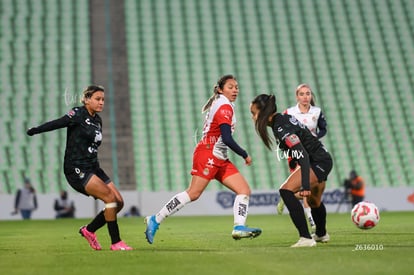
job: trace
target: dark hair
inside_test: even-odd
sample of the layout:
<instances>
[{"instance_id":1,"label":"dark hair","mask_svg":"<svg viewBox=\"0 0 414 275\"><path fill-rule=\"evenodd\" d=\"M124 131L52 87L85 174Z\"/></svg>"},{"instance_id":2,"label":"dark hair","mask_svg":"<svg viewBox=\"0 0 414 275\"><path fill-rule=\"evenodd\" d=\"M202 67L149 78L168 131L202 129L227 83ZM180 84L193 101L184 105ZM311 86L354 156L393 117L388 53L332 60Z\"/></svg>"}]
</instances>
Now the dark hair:
<instances>
[{"instance_id":1,"label":"dark hair","mask_svg":"<svg viewBox=\"0 0 414 275\"><path fill-rule=\"evenodd\" d=\"M299 89L300 89L305 87L309 89L311 93L311 99L310 104L311 106L315 106L315 96L309 84L303 83L299 85L296 89L295 95L296 94L297 96Z\"/></svg>"},{"instance_id":2,"label":"dark hair","mask_svg":"<svg viewBox=\"0 0 414 275\"><path fill-rule=\"evenodd\" d=\"M276 113L277 111L276 99L275 95L261 94L254 99L251 104L256 106L259 111L257 119L255 122L255 128L257 132L268 149L271 149L272 142L269 136L267 129L269 122L269 117Z\"/></svg>"},{"instance_id":3,"label":"dark hair","mask_svg":"<svg viewBox=\"0 0 414 275\"><path fill-rule=\"evenodd\" d=\"M223 90L225 83L228 81L226 80L232 79L237 81L237 80L233 75L229 74L230 75L225 75L220 78L215 85L213 90L213 94L204 105L202 108L202 113L203 113L208 110L211 106L213 102L219 95L219 89Z\"/></svg>"},{"instance_id":4,"label":"dark hair","mask_svg":"<svg viewBox=\"0 0 414 275\"><path fill-rule=\"evenodd\" d=\"M98 91L102 91L103 92L105 91L103 86L97 85L91 85L87 87L86 87L83 92L82 94L81 103L85 104L85 99L90 98L91 98L94 93Z\"/></svg>"}]
</instances>

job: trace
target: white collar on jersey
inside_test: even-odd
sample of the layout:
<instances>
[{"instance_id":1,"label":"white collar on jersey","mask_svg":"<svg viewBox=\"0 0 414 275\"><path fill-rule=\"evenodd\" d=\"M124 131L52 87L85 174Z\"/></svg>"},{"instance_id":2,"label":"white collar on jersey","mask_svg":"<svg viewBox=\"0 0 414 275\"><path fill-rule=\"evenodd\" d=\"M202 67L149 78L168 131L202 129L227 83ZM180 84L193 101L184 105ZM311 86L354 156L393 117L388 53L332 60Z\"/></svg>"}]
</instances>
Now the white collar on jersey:
<instances>
[{"instance_id":1,"label":"white collar on jersey","mask_svg":"<svg viewBox=\"0 0 414 275\"><path fill-rule=\"evenodd\" d=\"M301 113L306 114L306 113L304 113L300 110L299 105L299 103L297 103L297 106L296 104L295 109L297 113ZM310 105L310 107L307 113L313 113L312 112L314 108L315 110L315 106Z\"/></svg>"},{"instance_id":2,"label":"white collar on jersey","mask_svg":"<svg viewBox=\"0 0 414 275\"><path fill-rule=\"evenodd\" d=\"M227 101L225 102L228 104L230 104L234 109L235 105L233 101L232 103L228 98L221 94L219 94L219 96L216 100L216 101L221 100Z\"/></svg>"}]
</instances>

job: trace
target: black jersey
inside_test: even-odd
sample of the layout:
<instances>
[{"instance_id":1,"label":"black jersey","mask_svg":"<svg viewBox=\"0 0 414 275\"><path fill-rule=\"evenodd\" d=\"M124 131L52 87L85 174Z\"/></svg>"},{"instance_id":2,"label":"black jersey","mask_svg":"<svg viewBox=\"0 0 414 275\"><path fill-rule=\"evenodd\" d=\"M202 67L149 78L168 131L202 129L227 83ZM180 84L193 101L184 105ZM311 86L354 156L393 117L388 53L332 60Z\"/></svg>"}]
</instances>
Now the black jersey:
<instances>
[{"instance_id":1,"label":"black jersey","mask_svg":"<svg viewBox=\"0 0 414 275\"><path fill-rule=\"evenodd\" d=\"M46 123L34 128L36 134L62 128L67 128L67 137L64 161L64 166L66 172L68 169L77 168L90 169L99 167L98 157L97 156L98 148L102 141L102 120L98 114L91 116L85 106L72 108L67 114L60 118Z\"/></svg>"},{"instance_id":2,"label":"black jersey","mask_svg":"<svg viewBox=\"0 0 414 275\"><path fill-rule=\"evenodd\" d=\"M310 163L317 162L323 160L329 159L331 158L329 154L322 144L319 139L312 135L308 128L302 124L294 117L288 114L282 114L278 113L273 118L271 127L276 138L280 149L284 151L288 151L290 156L293 158L299 157L291 150L289 150L291 146L288 146L286 138L292 135L296 135L299 139L304 148L308 154Z\"/></svg>"}]
</instances>

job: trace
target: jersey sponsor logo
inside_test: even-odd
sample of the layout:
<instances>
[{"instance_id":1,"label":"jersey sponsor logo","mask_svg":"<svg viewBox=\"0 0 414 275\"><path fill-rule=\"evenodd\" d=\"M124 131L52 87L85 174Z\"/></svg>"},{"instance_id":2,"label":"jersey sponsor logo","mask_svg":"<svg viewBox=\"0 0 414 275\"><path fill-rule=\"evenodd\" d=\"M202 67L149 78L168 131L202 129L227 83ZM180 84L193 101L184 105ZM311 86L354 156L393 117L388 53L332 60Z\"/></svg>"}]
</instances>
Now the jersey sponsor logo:
<instances>
[{"instance_id":1,"label":"jersey sponsor logo","mask_svg":"<svg viewBox=\"0 0 414 275\"><path fill-rule=\"evenodd\" d=\"M290 115L289 121L291 124L296 125L300 122L295 118L296 117L291 116Z\"/></svg>"},{"instance_id":2,"label":"jersey sponsor logo","mask_svg":"<svg viewBox=\"0 0 414 275\"><path fill-rule=\"evenodd\" d=\"M71 118L76 114L76 111L72 109L68 111L67 116Z\"/></svg>"},{"instance_id":3,"label":"jersey sponsor logo","mask_svg":"<svg viewBox=\"0 0 414 275\"><path fill-rule=\"evenodd\" d=\"M97 149L90 146L89 148L88 146L88 149L89 153L94 154L92 153L97 153Z\"/></svg>"},{"instance_id":4,"label":"jersey sponsor logo","mask_svg":"<svg viewBox=\"0 0 414 275\"><path fill-rule=\"evenodd\" d=\"M99 131L95 130L95 137L94 142L96 143L102 141L102 133Z\"/></svg>"},{"instance_id":5,"label":"jersey sponsor logo","mask_svg":"<svg viewBox=\"0 0 414 275\"><path fill-rule=\"evenodd\" d=\"M79 169L80 168L75 168L75 173L78 174L80 179L83 179L85 175L86 174Z\"/></svg>"},{"instance_id":6,"label":"jersey sponsor logo","mask_svg":"<svg viewBox=\"0 0 414 275\"><path fill-rule=\"evenodd\" d=\"M92 122L91 122L89 118L86 118L85 121L86 124L95 126L96 128L100 129L100 127L101 129L100 124L96 124Z\"/></svg>"},{"instance_id":7,"label":"jersey sponsor logo","mask_svg":"<svg viewBox=\"0 0 414 275\"><path fill-rule=\"evenodd\" d=\"M232 110L221 108L220 109L220 114L224 116L229 119L231 116L232 118L233 113Z\"/></svg>"},{"instance_id":8,"label":"jersey sponsor logo","mask_svg":"<svg viewBox=\"0 0 414 275\"><path fill-rule=\"evenodd\" d=\"M292 135L287 136L285 140L286 145L291 148L292 147L300 143L300 141L299 137L295 134L290 134Z\"/></svg>"}]
</instances>

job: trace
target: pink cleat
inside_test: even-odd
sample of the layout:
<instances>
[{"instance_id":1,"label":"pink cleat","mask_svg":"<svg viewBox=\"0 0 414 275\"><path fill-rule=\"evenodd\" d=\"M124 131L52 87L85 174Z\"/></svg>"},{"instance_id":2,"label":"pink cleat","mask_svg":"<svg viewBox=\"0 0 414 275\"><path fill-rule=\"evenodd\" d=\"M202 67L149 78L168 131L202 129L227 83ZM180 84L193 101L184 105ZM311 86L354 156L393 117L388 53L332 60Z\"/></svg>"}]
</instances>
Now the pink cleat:
<instances>
[{"instance_id":1,"label":"pink cleat","mask_svg":"<svg viewBox=\"0 0 414 275\"><path fill-rule=\"evenodd\" d=\"M133 250L133 248L128 246L129 245L127 245L122 241L120 241L116 243L111 245L110 250L114 250L112 251L119 250Z\"/></svg>"},{"instance_id":2,"label":"pink cleat","mask_svg":"<svg viewBox=\"0 0 414 275\"><path fill-rule=\"evenodd\" d=\"M79 229L79 233L87 240L89 244L92 248L92 249L97 250L101 250L101 246L98 241L95 233L91 232L88 231L86 227L87 226L83 226Z\"/></svg>"}]
</instances>

